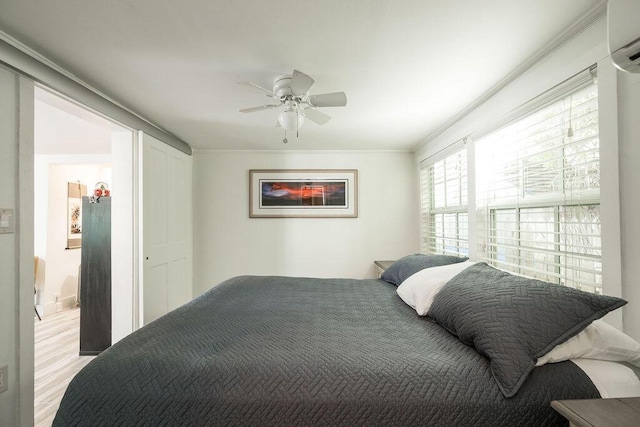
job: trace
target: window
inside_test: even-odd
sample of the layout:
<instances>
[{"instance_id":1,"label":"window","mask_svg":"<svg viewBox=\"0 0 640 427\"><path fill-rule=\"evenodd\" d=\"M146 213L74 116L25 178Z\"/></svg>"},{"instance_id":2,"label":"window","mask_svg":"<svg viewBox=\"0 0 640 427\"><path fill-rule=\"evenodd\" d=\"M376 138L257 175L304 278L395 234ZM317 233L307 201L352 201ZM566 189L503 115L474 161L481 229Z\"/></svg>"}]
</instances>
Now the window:
<instances>
[{"instance_id":1,"label":"window","mask_svg":"<svg viewBox=\"0 0 640 427\"><path fill-rule=\"evenodd\" d=\"M422 253L468 255L468 222L467 199L467 150L463 148L441 160L429 164L421 170L423 240Z\"/></svg>"},{"instance_id":2,"label":"window","mask_svg":"<svg viewBox=\"0 0 640 427\"><path fill-rule=\"evenodd\" d=\"M600 206L600 170L598 124L598 86L591 78L537 109L495 132L475 142L479 216L478 221L478 241L484 248L486 260L497 267L540 279L599 293L602 285Z\"/></svg>"}]
</instances>

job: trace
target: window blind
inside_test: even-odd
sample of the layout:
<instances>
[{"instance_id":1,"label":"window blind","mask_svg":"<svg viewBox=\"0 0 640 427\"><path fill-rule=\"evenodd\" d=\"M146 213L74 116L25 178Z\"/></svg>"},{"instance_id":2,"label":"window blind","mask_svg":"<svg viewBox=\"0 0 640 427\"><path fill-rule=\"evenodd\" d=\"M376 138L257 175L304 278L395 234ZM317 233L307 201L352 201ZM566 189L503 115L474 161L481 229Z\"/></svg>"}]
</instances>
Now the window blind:
<instances>
[{"instance_id":1,"label":"window blind","mask_svg":"<svg viewBox=\"0 0 640 427\"><path fill-rule=\"evenodd\" d=\"M476 168L477 174L480 240L483 244L487 261L499 268L548 281L599 293L602 283L600 209L600 175L597 84L592 81L558 97L547 105L476 141Z\"/></svg>"},{"instance_id":2,"label":"window blind","mask_svg":"<svg viewBox=\"0 0 640 427\"><path fill-rule=\"evenodd\" d=\"M441 160L427 164L425 168L421 169L421 195L423 236L422 253L468 255L467 173L467 152L465 147Z\"/></svg>"}]
</instances>

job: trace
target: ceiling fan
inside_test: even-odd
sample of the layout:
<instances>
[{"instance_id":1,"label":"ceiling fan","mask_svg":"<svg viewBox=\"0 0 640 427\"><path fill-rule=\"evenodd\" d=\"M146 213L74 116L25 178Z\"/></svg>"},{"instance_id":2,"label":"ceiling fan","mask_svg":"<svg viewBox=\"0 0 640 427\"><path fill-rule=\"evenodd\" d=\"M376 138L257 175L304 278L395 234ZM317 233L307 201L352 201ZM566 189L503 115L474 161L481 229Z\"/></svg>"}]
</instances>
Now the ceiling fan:
<instances>
[{"instance_id":1,"label":"ceiling fan","mask_svg":"<svg viewBox=\"0 0 640 427\"><path fill-rule=\"evenodd\" d=\"M284 110L279 116L276 127L282 127L287 131L297 131L302 125L306 118L317 124L322 125L328 122L331 117L315 108L322 107L331 107L346 106L347 102L346 94L341 92L313 95L309 95L308 91L314 83L314 79L295 69L292 74L278 76L274 81L272 90L266 89L252 82L240 82L241 85L263 92L278 103L243 109L238 110L243 113L248 113L280 107L284 105ZM284 142L286 143L286 136Z\"/></svg>"}]
</instances>

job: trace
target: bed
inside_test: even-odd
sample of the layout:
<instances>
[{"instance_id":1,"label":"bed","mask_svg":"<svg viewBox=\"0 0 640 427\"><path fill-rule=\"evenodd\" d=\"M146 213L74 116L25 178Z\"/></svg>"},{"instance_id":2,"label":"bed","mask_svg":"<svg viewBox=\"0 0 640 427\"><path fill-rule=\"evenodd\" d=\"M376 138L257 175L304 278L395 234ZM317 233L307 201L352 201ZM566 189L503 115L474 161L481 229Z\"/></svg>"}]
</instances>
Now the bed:
<instances>
[{"instance_id":1,"label":"bed","mask_svg":"<svg viewBox=\"0 0 640 427\"><path fill-rule=\"evenodd\" d=\"M329 279L264 276L240 276L228 280L123 339L88 364L70 383L54 421L55 426L90 425L186 425L193 426L216 425L456 425L461 426L566 425L566 421L550 407L550 400L600 397L600 393L585 371L569 360L532 368L515 394L507 398L497 383L492 360L430 317L420 316L397 295L397 286L382 280Z\"/></svg>"}]
</instances>

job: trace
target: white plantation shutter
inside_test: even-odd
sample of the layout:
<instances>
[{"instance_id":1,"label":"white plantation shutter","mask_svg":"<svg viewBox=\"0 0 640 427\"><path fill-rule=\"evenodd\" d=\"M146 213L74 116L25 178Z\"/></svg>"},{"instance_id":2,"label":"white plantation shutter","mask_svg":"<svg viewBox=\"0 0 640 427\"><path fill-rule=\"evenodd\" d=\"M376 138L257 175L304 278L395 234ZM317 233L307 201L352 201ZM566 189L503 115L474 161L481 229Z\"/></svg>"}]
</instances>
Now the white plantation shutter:
<instances>
[{"instance_id":1,"label":"white plantation shutter","mask_svg":"<svg viewBox=\"0 0 640 427\"><path fill-rule=\"evenodd\" d=\"M484 243L486 260L497 267L525 275L598 293L602 285L600 206L600 175L597 84L591 79L583 80L581 84L573 85L570 92L561 94L536 111L530 112L504 127L476 141L476 161L479 215L479 240Z\"/></svg>"},{"instance_id":2,"label":"white plantation shutter","mask_svg":"<svg viewBox=\"0 0 640 427\"><path fill-rule=\"evenodd\" d=\"M421 170L421 188L423 253L462 255L468 255L468 223L467 200L467 155L466 148L462 148L441 160L426 164Z\"/></svg>"}]
</instances>

